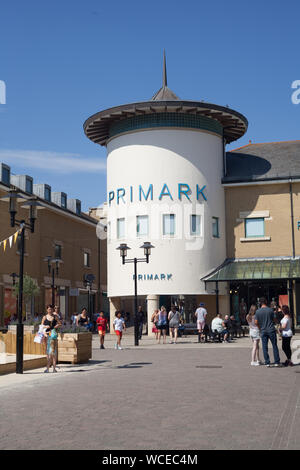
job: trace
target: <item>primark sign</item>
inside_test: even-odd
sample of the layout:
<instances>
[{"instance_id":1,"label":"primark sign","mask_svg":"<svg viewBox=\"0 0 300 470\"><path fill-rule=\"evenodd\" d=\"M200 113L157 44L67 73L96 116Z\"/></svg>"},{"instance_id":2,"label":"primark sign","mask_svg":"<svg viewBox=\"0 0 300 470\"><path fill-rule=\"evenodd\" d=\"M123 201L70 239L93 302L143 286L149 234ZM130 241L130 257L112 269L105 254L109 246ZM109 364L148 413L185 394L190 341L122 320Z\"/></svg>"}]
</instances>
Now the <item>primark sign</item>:
<instances>
[{"instance_id":1,"label":"primark sign","mask_svg":"<svg viewBox=\"0 0 300 470\"><path fill-rule=\"evenodd\" d=\"M197 201L207 201L206 189L206 185L197 185L192 189L188 183L178 183L175 193L171 191L165 182L158 190L151 184L147 187L140 185L137 187L130 186L129 188L118 188L109 192L108 197L109 207L114 200L118 206L121 202L126 204L127 202L134 203L132 202L153 201L155 197L160 201L164 200L173 201L177 198L179 201L186 200L191 202L191 197L194 195Z\"/></svg>"},{"instance_id":2,"label":"primark sign","mask_svg":"<svg viewBox=\"0 0 300 470\"><path fill-rule=\"evenodd\" d=\"M155 280L164 281L168 281L172 280L172 274L166 274L160 273L162 274L140 274L137 276L137 280L140 281L157 281ZM133 275L133 280L135 280L135 275Z\"/></svg>"}]
</instances>

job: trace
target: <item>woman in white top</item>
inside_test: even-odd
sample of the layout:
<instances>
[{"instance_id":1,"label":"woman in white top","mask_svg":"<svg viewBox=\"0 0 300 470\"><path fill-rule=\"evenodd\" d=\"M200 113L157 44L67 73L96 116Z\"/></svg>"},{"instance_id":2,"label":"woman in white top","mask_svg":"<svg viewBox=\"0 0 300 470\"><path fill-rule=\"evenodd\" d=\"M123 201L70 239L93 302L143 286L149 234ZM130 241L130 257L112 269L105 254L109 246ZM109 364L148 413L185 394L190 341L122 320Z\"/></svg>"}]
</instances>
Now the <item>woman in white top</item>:
<instances>
[{"instance_id":1,"label":"woman in white top","mask_svg":"<svg viewBox=\"0 0 300 470\"><path fill-rule=\"evenodd\" d=\"M253 343L253 345L251 357L251 366L259 366L261 363L259 357L260 332L258 327L255 323L254 318L255 320L255 315L257 308L255 305L252 305L246 318L250 331L250 337Z\"/></svg>"},{"instance_id":2,"label":"woman in white top","mask_svg":"<svg viewBox=\"0 0 300 470\"><path fill-rule=\"evenodd\" d=\"M291 360L291 355L292 355L290 343L291 343L291 339L293 334L292 331L292 320L290 315L289 308L289 307L285 305L283 306L282 307L282 311L284 315L280 323L280 329L279 327L282 337L282 349L286 355L287 359L284 364L284 366L293 366L293 364Z\"/></svg>"}]
</instances>

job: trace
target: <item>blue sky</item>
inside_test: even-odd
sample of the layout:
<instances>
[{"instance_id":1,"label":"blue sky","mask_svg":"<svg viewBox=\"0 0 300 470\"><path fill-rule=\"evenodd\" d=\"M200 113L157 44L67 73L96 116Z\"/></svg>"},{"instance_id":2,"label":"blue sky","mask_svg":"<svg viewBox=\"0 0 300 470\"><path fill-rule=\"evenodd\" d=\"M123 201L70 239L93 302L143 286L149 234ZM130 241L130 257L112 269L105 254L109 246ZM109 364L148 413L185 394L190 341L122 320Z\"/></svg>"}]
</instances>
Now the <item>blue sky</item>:
<instances>
[{"instance_id":1,"label":"blue sky","mask_svg":"<svg viewBox=\"0 0 300 470\"><path fill-rule=\"evenodd\" d=\"M6 105L0 104L0 160L9 164L15 174L28 174L34 177L34 183L49 183L54 191L65 191L68 195L82 200L84 209L101 204L106 198L106 149L88 141L83 132L83 123L91 114L111 106L148 99L160 88L162 78L162 50L166 48L168 79L168 86L182 99L203 100L221 105L227 105L245 115L249 121L248 133L228 149L251 142L263 142L299 139L300 105L291 104L292 82L300 79L300 4L298 0L251 0L215 0L211 2L199 0L171 1L113 0L109 2L96 0L75 1L67 0L44 2L37 0L17 0L13 2L2 2L0 14L0 79L6 83Z\"/></svg>"}]
</instances>

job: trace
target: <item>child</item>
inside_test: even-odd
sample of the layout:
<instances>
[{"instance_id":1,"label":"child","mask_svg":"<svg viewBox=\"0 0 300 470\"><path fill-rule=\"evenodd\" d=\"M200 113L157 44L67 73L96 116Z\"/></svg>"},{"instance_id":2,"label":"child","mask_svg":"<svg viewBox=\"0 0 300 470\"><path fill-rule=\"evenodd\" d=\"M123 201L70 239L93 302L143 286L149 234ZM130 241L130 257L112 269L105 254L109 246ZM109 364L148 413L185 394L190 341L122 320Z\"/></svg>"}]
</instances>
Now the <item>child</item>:
<instances>
[{"instance_id":1,"label":"child","mask_svg":"<svg viewBox=\"0 0 300 470\"><path fill-rule=\"evenodd\" d=\"M124 320L121 316L121 312L119 311L117 311L115 315L116 315L116 317L113 323L113 327L115 332L117 336L117 342L115 345L115 349L119 349L120 350L122 349L121 344L121 343L123 328L125 332L126 330L126 328Z\"/></svg>"},{"instance_id":2,"label":"child","mask_svg":"<svg viewBox=\"0 0 300 470\"><path fill-rule=\"evenodd\" d=\"M105 349L104 347L104 343L105 335L107 330L108 322L104 315L104 313L105 312L101 311L99 316L96 321L98 328L98 332L100 340L100 349Z\"/></svg>"}]
</instances>

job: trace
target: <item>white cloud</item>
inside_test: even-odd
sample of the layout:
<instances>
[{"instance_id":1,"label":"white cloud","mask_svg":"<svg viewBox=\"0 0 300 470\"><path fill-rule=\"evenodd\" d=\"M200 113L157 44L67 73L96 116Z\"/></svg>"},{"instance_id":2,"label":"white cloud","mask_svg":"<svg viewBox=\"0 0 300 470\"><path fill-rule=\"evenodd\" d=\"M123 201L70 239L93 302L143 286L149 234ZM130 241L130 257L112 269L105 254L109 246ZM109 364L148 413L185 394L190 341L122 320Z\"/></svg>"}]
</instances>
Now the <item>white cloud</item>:
<instances>
[{"instance_id":1,"label":"white cloud","mask_svg":"<svg viewBox=\"0 0 300 470\"><path fill-rule=\"evenodd\" d=\"M106 172L106 159L100 158L88 158L78 154L63 153L48 151L24 150L8 150L0 149L0 161L4 162L12 167L12 172L15 166L23 167L36 168L51 171L62 174L79 173L86 172L84 173Z\"/></svg>"}]
</instances>

